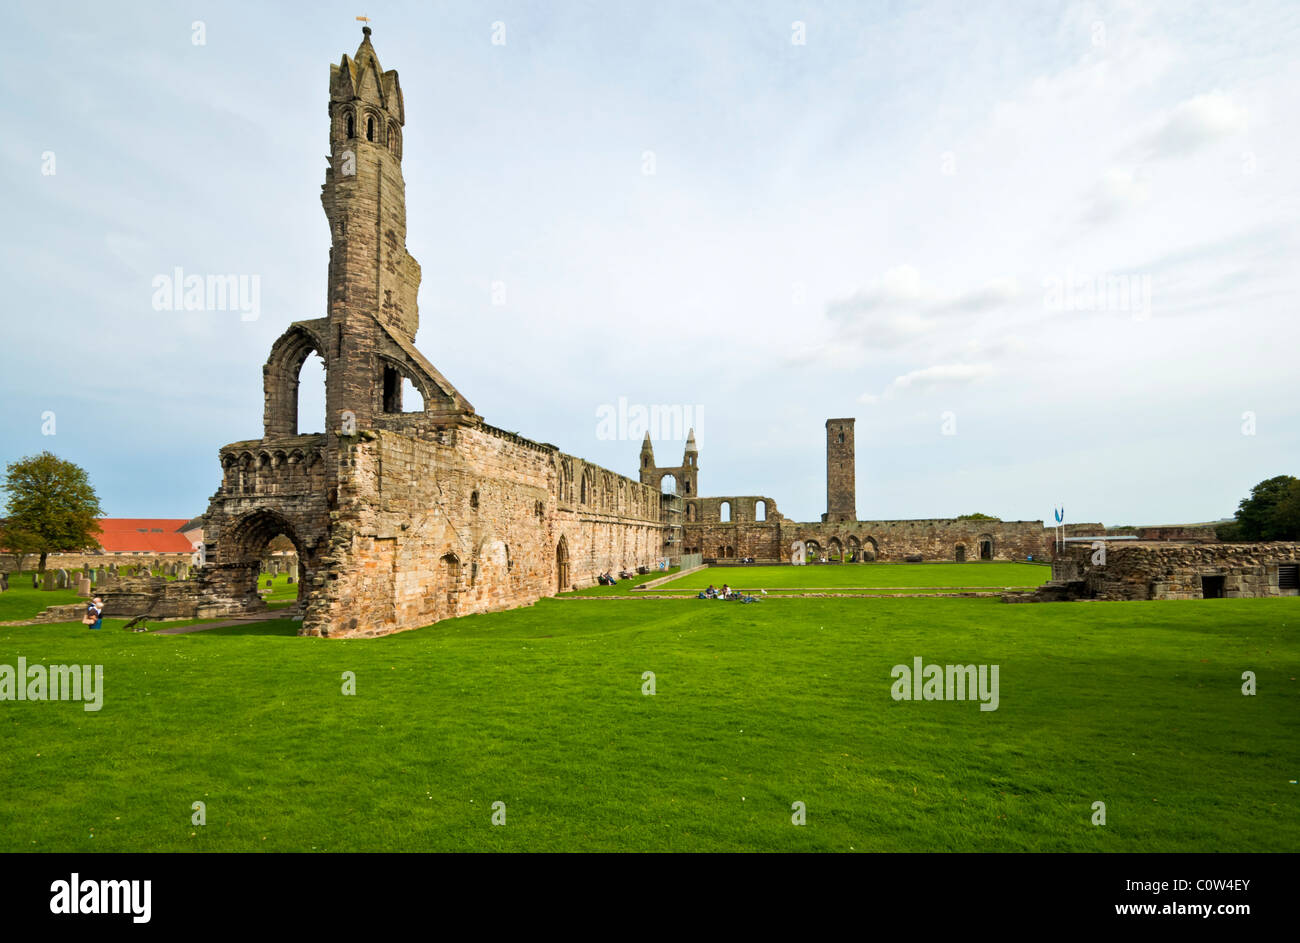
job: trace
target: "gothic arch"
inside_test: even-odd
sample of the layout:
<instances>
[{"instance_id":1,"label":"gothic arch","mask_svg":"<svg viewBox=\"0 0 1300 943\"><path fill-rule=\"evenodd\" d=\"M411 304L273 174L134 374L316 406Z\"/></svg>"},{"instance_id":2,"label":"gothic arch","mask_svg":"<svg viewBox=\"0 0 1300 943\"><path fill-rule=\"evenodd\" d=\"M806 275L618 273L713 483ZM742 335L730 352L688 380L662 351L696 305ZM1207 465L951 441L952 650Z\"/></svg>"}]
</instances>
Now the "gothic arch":
<instances>
[{"instance_id":1,"label":"gothic arch","mask_svg":"<svg viewBox=\"0 0 1300 943\"><path fill-rule=\"evenodd\" d=\"M423 401L423 408L417 412L427 411L432 401L429 386L425 379L399 360L383 354L378 354L380 382L377 386L381 400L379 404L380 411L385 414L399 414L403 412L402 395L402 379L409 380Z\"/></svg>"},{"instance_id":2,"label":"gothic arch","mask_svg":"<svg viewBox=\"0 0 1300 943\"><path fill-rule=\"evenodd\" d=\"M569 587L569 553L566 539L562 534L556 546L556 566L557 592L565 592Z\"/></svg>"},{"instance_id":3,"label":"gothic arch","mask_svg":"<svg viewBox=\"0 0 1300 943\"><path fill-rule=\"evenodd\" d=\"M324 361L327 378L330 363L320 338L302 324L293 324L274 344L264 368L264 434L266 438L294 436L298 434L298 398L299 376L306 358L315 352Z\"/></svg>"}]
</instances>

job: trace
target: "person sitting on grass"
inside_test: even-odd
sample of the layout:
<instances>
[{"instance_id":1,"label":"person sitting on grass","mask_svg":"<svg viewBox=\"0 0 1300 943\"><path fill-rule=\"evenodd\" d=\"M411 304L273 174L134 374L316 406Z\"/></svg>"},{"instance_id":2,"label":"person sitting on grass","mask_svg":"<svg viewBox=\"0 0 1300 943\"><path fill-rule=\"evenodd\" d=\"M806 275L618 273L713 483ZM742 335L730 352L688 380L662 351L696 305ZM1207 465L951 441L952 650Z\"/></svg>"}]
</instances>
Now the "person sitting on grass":
<instances>
[{"instance_id":1,"label":"person sitting on grass","mask_svg":"<svg viewBox=\"0 0 1300 943\"><path fill-rule=\"evenodd\" d=\"M732 594L729 584L724 584L721 593L721 598L725 600L730 598Z\"/></svg>"},{"instance_id":2,"label":"person sitting on grass","mask_svg":"<svg viewBox=\"0 0 1300 943\"><path fill-rule=\"evenodd\" d=\"M87 623L92 630L98 630L102 629L102 623L103 601L102 597L96 595L88 605L85 619L92 620Z\"/></svg>"}]
</instances>

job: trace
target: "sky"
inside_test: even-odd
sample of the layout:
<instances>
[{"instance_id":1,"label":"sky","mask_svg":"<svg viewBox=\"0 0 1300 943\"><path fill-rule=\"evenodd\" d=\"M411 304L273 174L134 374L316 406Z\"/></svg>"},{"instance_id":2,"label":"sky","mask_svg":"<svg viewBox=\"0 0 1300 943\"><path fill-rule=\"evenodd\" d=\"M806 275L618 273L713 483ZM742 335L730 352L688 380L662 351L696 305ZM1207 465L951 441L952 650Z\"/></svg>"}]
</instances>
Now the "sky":
<instances>
[{"instance_id":1,"label":"sky","mask_svg":"<svg viewBox=\"0 0 1300 943\"><path fill-rule=\"evenodd\" d=\"M262 435L262 363L290 322L324 316L329 233L319 199L328 150L328 67L356 49L365 13L382 67L399 71L406 115L403 143L409 250L423 268L417 345L489 422L635 477L642 432L602 417L655 404L691 417L699 448L702 495L768 495L788 518L816 521L826 508L825 419L856 417L857 516L864 520L943 517L980 511L1009 520L1067 519L1117 525L1198 522L1228 517L1257 481L1300 471L1297 295L1300 6L1294 3L570 3L351 4L134 3L129 16L96 3L33 3L8 12L8 66L0 74L3 279L8 297L0 356L0 462L48 450L86 468L108 515L186 518L202 513L219 483L218 448ZM175 273L241 276L259 288L256 310L165 310L154 285ZM302 374L302 431L324 428L323 370L310 361ZM652 430L659 465L680 464L686 430L669 421Z\"/></svg>"}]
</instances>

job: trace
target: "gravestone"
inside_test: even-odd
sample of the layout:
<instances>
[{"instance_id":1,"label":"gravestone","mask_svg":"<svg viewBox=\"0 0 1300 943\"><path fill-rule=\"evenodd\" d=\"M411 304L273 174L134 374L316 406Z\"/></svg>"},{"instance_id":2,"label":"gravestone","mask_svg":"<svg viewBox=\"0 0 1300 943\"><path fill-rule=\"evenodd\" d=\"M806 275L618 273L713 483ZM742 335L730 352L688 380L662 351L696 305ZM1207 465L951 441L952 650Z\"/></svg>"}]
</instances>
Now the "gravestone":
<instances>
[{"instance_id":1,"label":"gravestone","mask_svg":"<svg viewBox=\"0 0 1300 943\"><path fill-rule=\"evenodd\" d=\"M296 583L296 579L292 574L288 578L288 585L292 585Z\"/></svg>"},{"instance_id":2,"label":"gravestone","mask_svg":"<svg viewBox=\"0 0 1300 943\"><path fill-rule=\"evenodd\" d=\"M65 569L61 568L57 570L57 585L59 590L67 589L71 587L69 575Z\"/></svg>"},{"instance_id":3,"label":"gravestone","mask_svg":"<svg viewBox=\"0 0 1300 943\"><path fill-rule=\"evenodd\" d=\"M268 590L273 588L273 581L269 578L266 583L266 587Z\"/></svg>"},{"instance_id":4,"label":"gravestone","mask_svg":"<svg viewBox=\"0 0 1300 943\"><path fill-rule=\"evenodd\" d=\"M116 563L111 563L108 568L111 575L116 576L118 575L118 567Z\"/></svg>"},{"instance_id":5,"label":"gravestone","mask_svg":"<svg viewBox=\"0 0 1300 943\"><path fill-rule=\"evenodd\" d=\"M32 576L32 589L40 589L40 584L39 575L34 573Z\"/></svg>"},{"instance_id":6,"label":"gravestone","mask_svg":"<svg viewBox=\"0 0 1300 943\"><path fill-rule=\"evenodd\" d=\"M77 595L84 598L89 598L91 594L91 582L87 577L83 576L77 579Z\"/></svg>"},{"instance_id":7,"label":"gravestone","mask_svg":"<svg viewBox=\"0 0 1300 943\"><path fill-rule=\"evenodd\" d=\"M8 573L0 573L0 592L7 591L9 588Z\"/></svg>"},{"instance_id":8,"label":"gravestone","mask_svg":"<svg viewBox=\"0 0 1300 943\"><path fill-rule=\"evenodd\" d=\"M46 570L44 574L44 580L42 586L42 591L53 591L58 589L58 579L56 571Z\"/></svg>"}]
</instances>

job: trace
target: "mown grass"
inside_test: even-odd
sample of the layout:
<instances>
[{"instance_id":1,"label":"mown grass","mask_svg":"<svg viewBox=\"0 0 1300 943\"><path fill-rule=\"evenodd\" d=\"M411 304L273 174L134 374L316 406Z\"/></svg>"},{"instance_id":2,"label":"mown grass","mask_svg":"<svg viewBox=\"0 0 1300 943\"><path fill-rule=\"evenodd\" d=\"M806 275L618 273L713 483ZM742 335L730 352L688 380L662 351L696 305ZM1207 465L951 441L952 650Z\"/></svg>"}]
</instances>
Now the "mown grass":
<instances>
[{"instance_id":1,"label":"mown grass","mask_svg":"<svg viewBox=\"0 0 1300 943\"><path fill-rule=\"evenodd\" d=\"M613 586L596 585L579 590L561 594L567 596L578 595L587 596L628 595L633 588L676 573L680 571L680 567L674 566L664 571L654 571L645 575L638 575L626 580L621 580Z\"/></svg>"},{"instance_id":2,"label":"mown grass","mask_svg":"<svg viewBox=\"0 0 1300 943\"><path fill-rule=\"evenodd\" d=\"M799 566L771 566L711 567L689 573L660 587L655 591L700 590L712 584L719 587L724 583L754 591L758 589L920 588L949 589L974 588L1035 587L1050 579L1050 568L1032 564L1000 562L902 564L886 563L854 564L818 564Z\"/></svg>"},{"instance_id":3,"label":"mown grass","mask_svg":"<svg viewBox=\"0 0 1300 943\"><path fill-rule=\"evenodd\" d=\"M780 599L747 606L545 600L533 607L458 620L381 639L344 641L297 638L289 620L174 636L87 631L79 625L0 627L0 663L103 664L105 697L98 714L70 702L0 702L0 850L269 850L836 850L1296 851L1300 846L1300 692L1300 599L1006 605L987 599ZM1000 708L983 713L974 702L892 701L891 668L916 656L929 662L1000 665ZM1242 696L1241 673L1256 671L1259 695ZM1108 804L1105 827L1089 824L1095 801ZM807 826L790 824L795 801L807 803ZM191 825L195 801L206 802L207 825ZM506 826L490 824L496 801L506 802ZM356 695L342 695L343 673L356 672ZM641 693L645 671L655 672L656 695Z\"/></svg>"}]
</instances>

